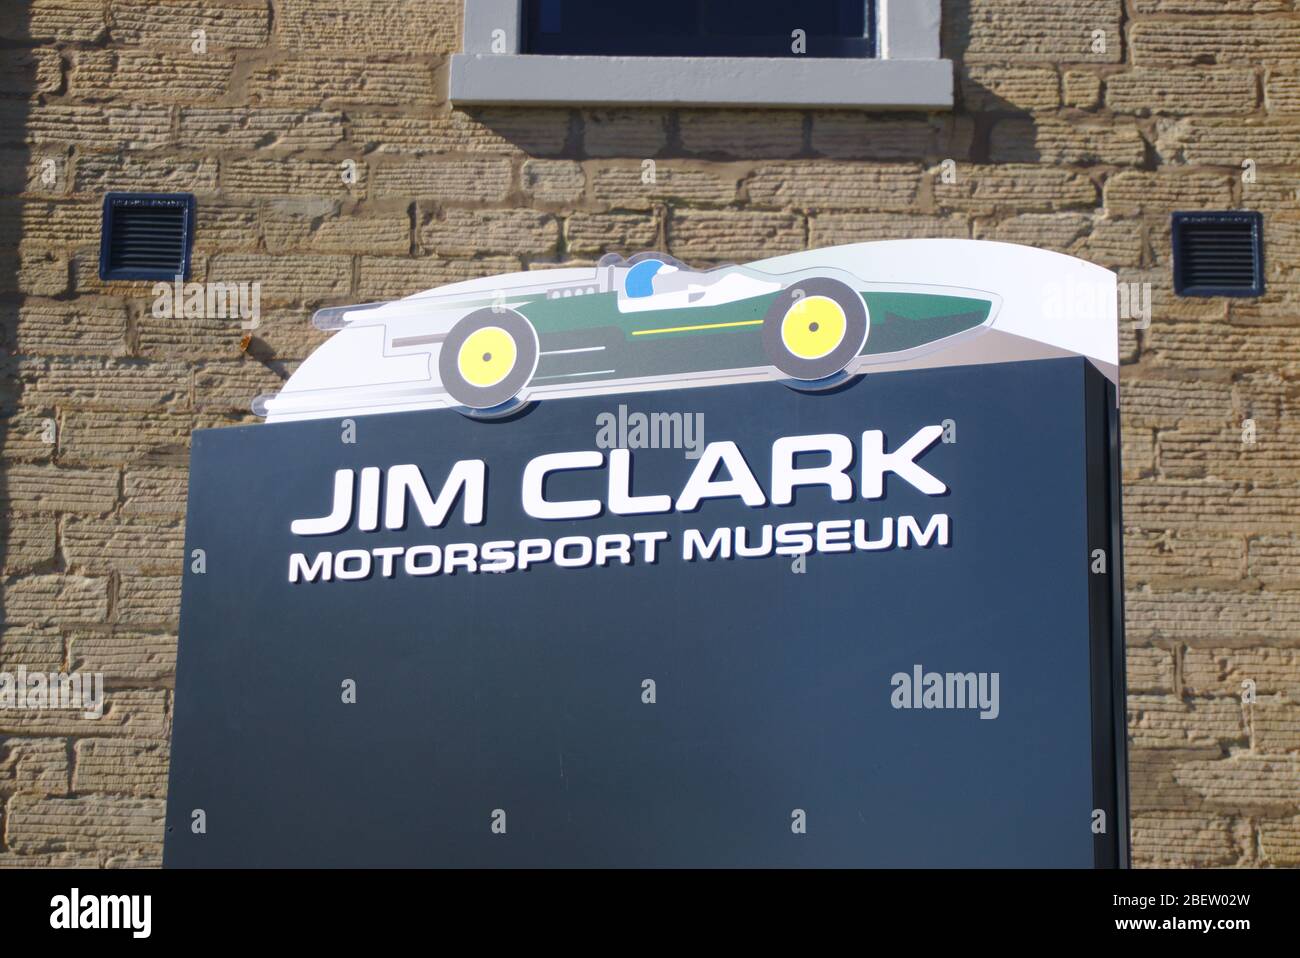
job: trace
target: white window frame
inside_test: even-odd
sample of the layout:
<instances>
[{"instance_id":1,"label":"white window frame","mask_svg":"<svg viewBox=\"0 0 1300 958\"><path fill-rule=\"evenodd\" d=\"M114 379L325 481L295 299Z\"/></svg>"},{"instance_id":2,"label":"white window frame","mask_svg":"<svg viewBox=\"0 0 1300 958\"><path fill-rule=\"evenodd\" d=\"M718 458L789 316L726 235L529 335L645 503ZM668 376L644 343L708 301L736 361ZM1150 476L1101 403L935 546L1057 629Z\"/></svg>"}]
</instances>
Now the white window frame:
<instances>
[{"instance_id":1,"label":"white window frame","mask_svg":"<svg viewBox=\"0 0 1300 958\"><path fill-rule=\"evenodd\" d=\"M866 58L645 57L532 55L522 54L522 0L465 0L464 51L451 57L450 98L454 106L500 105L671 106L725 107L848 108L880 110L945 110L953 107L953 62L940 57L941 0L877 0L878 57Z\"/></svg>"}]
</instances>

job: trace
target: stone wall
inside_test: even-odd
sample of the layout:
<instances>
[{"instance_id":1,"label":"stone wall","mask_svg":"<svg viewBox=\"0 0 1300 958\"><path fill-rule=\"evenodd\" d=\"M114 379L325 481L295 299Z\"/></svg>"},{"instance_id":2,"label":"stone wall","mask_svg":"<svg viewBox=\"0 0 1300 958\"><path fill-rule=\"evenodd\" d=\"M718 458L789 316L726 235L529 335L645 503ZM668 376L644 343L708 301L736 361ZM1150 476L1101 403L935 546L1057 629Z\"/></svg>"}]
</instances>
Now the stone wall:
<instances>
[{"instance_id":1,"label":"stone wall","mask_svg":"<svg viewBox=\"0 0 1300 958\"><path fill-rule=\"evenodd\" d=\"M804 111L507 109L453 111L445 101L448 55L460 47L461 5L453 0L7 0L0 15L0 324L7 352L0 391L3 521L0 666L103 671L111 692L102 720L0 710L0 865L67 864L152 865L160 862L190 430L248 420L252 396L275 389L320 339L308 322L314 306L398 296L453 280L658 247L700 265L856 241L933 235L1005 240L1061 250L1117 269L1122 281L1151 284L1153 322L1125 322L1122 337L1127 600L1134 853L1138 865L1300 865L1300 293L1300 13L1292 0L945 0L944 54L958 60L958 109L931 115ZM261 282L264 319L249 341L235 321L155 319L150 284L101 284L97 271L101 194L110 189L195 192L200 209L193 279ZM1170 210L1250 208L1265 212L1269 293L1259 300L1175 299L1170 278Z\"/></svg>"}]
</instances>

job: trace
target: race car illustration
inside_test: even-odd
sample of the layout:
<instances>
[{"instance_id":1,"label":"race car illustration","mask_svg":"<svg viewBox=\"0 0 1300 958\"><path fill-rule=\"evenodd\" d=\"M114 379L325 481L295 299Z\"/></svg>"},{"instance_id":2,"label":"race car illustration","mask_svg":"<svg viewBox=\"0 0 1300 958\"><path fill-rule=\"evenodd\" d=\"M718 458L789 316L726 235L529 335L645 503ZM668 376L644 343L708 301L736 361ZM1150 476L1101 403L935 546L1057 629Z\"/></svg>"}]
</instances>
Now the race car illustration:
<instances>
[{"instance_id":1,"label":"race car illustration","mask_svg":"<svg viewBox=\"0 0 1300 958\"><path fill-rule=\"evenodd\" d=\"M973 285L898 281L898 269L881 270L876 264L884 250L914 243L955 243L969 247L1026 248L967 241L904 241L843 247L795 255L788 268L772 269L773 262L696 271L660 252L606 257L595 266L522 272L442 287L392 302L327 308L316 312L314 323L335 333L304 362L277 395L257 397L253 410L270 422L445 407L477 415L496 415L531 400L765 379L780 380L797 388L820 389L866 370L945 364L925 357L960 347L996 325L1005 299L1000 293ZM980 351L953 361L991 361ZM950 270L937 261L928 270L938 277Z\"/></svg>"}]
</instances>

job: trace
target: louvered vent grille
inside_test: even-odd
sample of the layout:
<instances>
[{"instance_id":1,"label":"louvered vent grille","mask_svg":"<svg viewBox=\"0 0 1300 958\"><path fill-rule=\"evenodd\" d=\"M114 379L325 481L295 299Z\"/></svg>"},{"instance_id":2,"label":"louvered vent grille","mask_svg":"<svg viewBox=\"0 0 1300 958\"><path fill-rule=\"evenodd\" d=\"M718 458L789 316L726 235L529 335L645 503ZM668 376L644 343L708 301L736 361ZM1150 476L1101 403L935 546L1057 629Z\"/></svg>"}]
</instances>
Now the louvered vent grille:
<instances>
[{"instance_id":1,"label":"louvered vent grille","mask_svg":"<svg viewBox=\"0 0 1300 958\"><path fill-rule=\"evenodd\" d=\"M146 194L110 193L105 197L100 262L100 277L105 280L171 280L178 275L188 278L195 216L195 199L190 194Z\"/></svg>"},{"instance_id":2,"label":"louvered vent grille","mask_svg":"<svg viewBox=\"0 0 1300 958\"><path fill-rule=\"evenodd\" d=\"M1256 212L1174 213L1173 227L1174 281L1177 294L1185 296L1258 296L1263 293L1262 234L1262 215Z\"/></svg>"}]
</instances>

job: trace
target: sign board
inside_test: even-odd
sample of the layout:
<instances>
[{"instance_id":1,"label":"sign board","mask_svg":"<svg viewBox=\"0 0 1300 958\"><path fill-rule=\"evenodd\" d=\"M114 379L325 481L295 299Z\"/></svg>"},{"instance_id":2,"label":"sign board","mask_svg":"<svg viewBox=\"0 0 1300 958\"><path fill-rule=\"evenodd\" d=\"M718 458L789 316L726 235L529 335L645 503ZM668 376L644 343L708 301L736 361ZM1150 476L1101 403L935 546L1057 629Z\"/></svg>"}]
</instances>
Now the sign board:
<instances>
[{"instance_id":1,"label":"sign board","mask_svg":"<svg viewBox=\"0 0 1300 958\"><path fill-rule=\"evenodd\" d=\"M931 241L850 246L700 274L663 257L489 280L380 306L327 311L319 320L337 331L275 397L260 401L269 423L194 434L165 860L169 866L1113 866L1127 864L1116 420L1113 275L1062 256L998 244Z\"/></svg>"}]
</instances>

